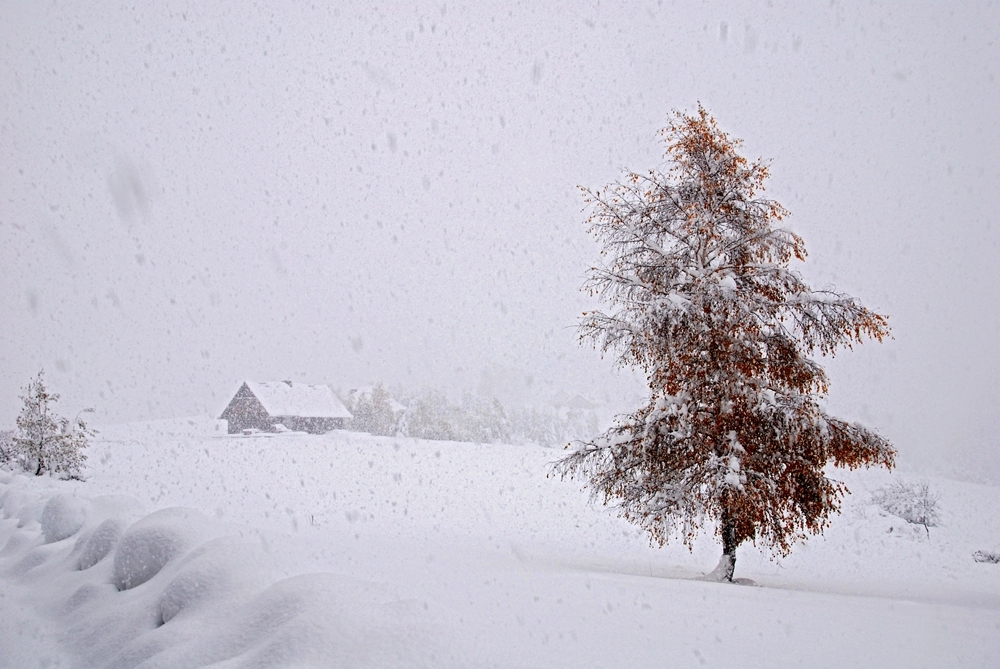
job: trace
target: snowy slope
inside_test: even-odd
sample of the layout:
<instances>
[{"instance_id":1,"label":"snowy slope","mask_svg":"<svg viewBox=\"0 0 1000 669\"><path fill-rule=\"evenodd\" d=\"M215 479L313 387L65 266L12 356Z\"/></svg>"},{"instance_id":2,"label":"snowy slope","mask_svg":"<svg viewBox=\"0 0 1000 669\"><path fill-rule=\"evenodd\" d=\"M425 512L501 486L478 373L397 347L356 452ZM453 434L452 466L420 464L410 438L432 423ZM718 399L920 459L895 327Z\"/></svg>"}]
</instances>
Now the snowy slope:
<instances>
[{"instance_id":1,"label":"snowy slope","mask_svg":"<svg viewBox=\"0 0 1000 669\"><path fill-rule=\"evenodd\" d=\"M843 474L854 492L826 535L799 546L790 557L774 562L751 547L741 548L736 572L764 587L723 585L691 580L714 566L719 550L708 536L689 552L681 546L651 549L644 536L600 506L591 506L577 484L546 477L549 464L560 452L531 446L466 444L372 437L345 431L326 435L222 436L204 424L127 426L106 429L91 449L89 480L78 483L0 473L0 667L100 667L441 666L445 667L878 666L1000 666L1000 565L976 563L972 551L1000 549L1000 489L930 478L941 499L942 523L928 533L871 505L869 492L898 477L878 471Z\"/></svg>"}]
</instances>

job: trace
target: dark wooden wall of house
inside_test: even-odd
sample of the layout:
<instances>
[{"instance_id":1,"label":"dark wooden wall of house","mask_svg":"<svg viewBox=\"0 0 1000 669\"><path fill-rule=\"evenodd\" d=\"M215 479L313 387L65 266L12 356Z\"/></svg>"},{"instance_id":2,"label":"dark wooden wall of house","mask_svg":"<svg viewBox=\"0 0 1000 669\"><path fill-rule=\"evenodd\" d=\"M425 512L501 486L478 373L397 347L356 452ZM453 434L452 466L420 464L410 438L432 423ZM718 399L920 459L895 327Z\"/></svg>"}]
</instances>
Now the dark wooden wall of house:
<instances>
[{"instance_id":1,"label":"dark wooden wall of house","mask_svg":"<svg viewBox=\"0 0 1000 669\"><path fill-rule=\"evenodd\" d=\"M263 431L270 431L274 422L260 403L244 383L220 417L228 421L228 434L238 434L245 429L255 429Z\"/></svg>"},{"instance_id":2,"label":"dark wooden wall of house","mask_svg":"<svg viewBox=\"0 0 1000 669\"><path fill-rule=\"evenodd\" d=\"M340 429L344 427L344 419L337 418L304 417L292 416L273 417L273 423L280 423L290 430L295 431L301 431L316 434L321 434L336 429Z\"/></svg>"}]
</instances>

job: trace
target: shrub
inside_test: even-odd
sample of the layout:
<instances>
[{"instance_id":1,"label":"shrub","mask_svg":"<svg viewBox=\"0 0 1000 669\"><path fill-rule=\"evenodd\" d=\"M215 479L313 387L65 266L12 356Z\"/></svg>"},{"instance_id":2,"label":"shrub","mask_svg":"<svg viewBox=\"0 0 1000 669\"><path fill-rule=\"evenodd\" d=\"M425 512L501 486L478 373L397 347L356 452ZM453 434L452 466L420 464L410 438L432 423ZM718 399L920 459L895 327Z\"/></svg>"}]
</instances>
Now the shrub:
<instances>
[{"instance_id":1,"label":"shrub","mask_svg":"<svg viewBox=\"0 0 1000 669\"><path fill-rule=\"evenodd\" d=\"M887 512L913 524L923 525L929 534L929 527L938 525L939 521L938 495L931 490L927 482L914 483L910 482L899 481L874 491L872 495L872 501Z\"/></svg>"}]
</instances>

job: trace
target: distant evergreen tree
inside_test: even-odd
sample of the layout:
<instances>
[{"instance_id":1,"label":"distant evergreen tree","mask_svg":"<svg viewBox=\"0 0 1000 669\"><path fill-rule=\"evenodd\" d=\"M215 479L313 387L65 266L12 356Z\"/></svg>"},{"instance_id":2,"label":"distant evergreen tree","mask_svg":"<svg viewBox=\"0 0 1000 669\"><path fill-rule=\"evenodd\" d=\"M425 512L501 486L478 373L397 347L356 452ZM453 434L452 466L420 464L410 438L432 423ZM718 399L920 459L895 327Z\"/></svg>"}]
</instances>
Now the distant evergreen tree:
<instances>
[{"instance_id":1,"label":"distant evergreen tree","mask_svg":"<svg viewBox=\"0 0 1000 669\"><path fill-rule=\"evenodd\" d=\"M752 163L737 153L740 143L718 129L713 118L700 106L695 116L678 112L664 133L669 171L632 174L599 192L584 191L591 208L590 231L603 246L603 264L590 270L588 288L613 306L609 313L589 312L582 320L580 333L604 351L614 351L619 365L640 367L647 375L650 392L648 403L556 464L558 473L586 479L595 495L618 506L622 516L647 530L660 546L677 530L688 545L706 520L715 522L724 553L713 576L732 581L737 546L750 539L787 554L793 541L823 530L847 488L823 475L826 463L849 467L894 464L894 451L888 441L862 426L827 416L818 403L829 385L822 367L809 357L813 353L828 355L870 337L880 341L889 334L888 321L846 294L812 290L788 263L807 256L802 238L774 225L788 213L777 202L759 197L769 170L760 160Z\"/></svg>"},{"instance_id":2,"label":"distant evergreen tree","mask_svg":"<svg viewBox=\"0 0 1000 669\"><path fill-rule=\"evenodd\" d=\"M353 416L351 423L352 429L369 433L373 435L392 436L396 434L398 418L393 408L391 396L380 383L368 390L360 390L352 395L350 410Z\"/></svg>"},{"instance_id":3,"label":"distant evergreen tree","mask_svg":"<svg viewBox=\"0 0 1000 669\"><path fill-rule=\"evenodd\" d=\"M439 391L433 390L425 390L407 401L407 408L401 422L401 431L407 436L418 438L434 440L457 440L457 432L453 424L454 412L445 395Z\"/></svg>"},{"instance_id":4,"label":"distant evergreen tree","mask_svg":"<svg viewBox=\"0 0 1000 669\"><path fill-rule=\"evenodd\" d=\"M29 383L21 397L23 404L22 410L16 421L18 429L13 441L18 458L26 471L33 471L36 476L48 472L63 473L71 477L78 477L87 458L83 451L89 444L89 439L94 436L94 431L88 428L84 420L78 416L72 421L55 414L49 405L58 401L60 395L47 391L44 381L44 372L40 371L36 378Z\"/></svg>"},{"instance_id":5,"label":"distant evergreen tree","mask_svg":"<svg viewBox=\"0 0 1000 669\"><path fill-rule=\"evenodd\" d=\"M487 398L477 395L465 394L460 407L454 407L452 411L454 418L454 430L457 440L479 443L491 443L506 440L509 436L509 431L507 415L501 403L495 398Z\"/></svg>"}]
</instances>

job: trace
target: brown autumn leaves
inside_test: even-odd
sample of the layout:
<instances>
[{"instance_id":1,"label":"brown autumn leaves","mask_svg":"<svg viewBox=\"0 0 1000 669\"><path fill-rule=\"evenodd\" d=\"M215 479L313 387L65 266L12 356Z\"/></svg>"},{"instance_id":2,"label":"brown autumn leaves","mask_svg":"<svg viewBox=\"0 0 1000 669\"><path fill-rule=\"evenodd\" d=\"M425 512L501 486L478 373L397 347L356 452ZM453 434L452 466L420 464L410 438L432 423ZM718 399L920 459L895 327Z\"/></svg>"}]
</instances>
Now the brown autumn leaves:
<instances>
[{"instance_id":1,"label":"brown autumn leaves","mask_svg":"<svg viewBox=\"0 0 1000 669\"><path fill-rule=\"evenodd\" d=\"M847 489L824 474L827 463L850 468L875 465L892 466L895 453L888 441L869 429L828 416L818 403L829 387L827 376L811 355L829 355L869 338L880 341L889 334L888 320L843 293L812 290L788 263L807 257L803 239L778 225L788 213L778 202L761 197L769 170L760 160L751 162L739 154L740 142L723 133L701 105L694 115L677 112L663 131L669 170L630 174L600 191L583 190L590 209L589 230L603 246L601 263L590 270L586 288L609 306L609 310L584 313L580 334L623 365L637 367L647 374L650 392L646 405L622 417L602 436L584 444L556 464L558 474L586 480L593 494L649 533L661 545L677 532L688 545L702 526L712 524L724 547L716 577L732 581L736 547L748 539L786 555L795 541L825 528Z\"/></svg>"}]
</instances>

